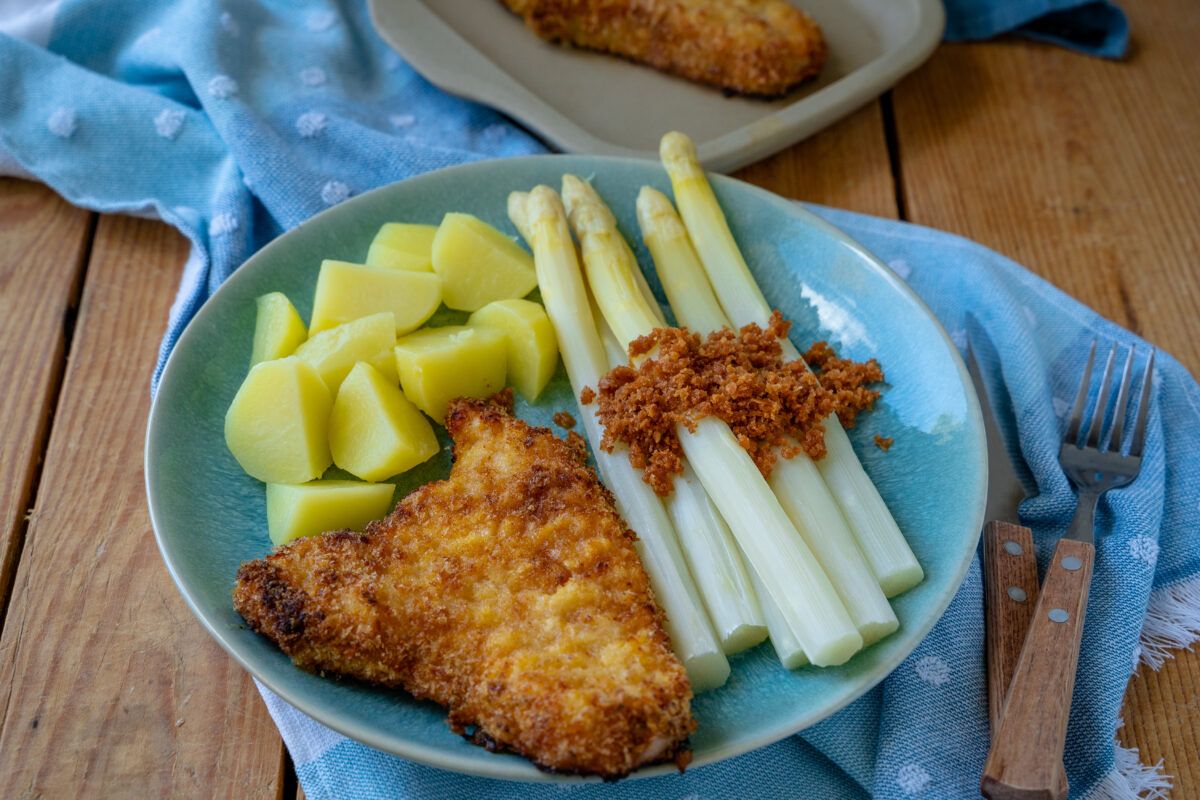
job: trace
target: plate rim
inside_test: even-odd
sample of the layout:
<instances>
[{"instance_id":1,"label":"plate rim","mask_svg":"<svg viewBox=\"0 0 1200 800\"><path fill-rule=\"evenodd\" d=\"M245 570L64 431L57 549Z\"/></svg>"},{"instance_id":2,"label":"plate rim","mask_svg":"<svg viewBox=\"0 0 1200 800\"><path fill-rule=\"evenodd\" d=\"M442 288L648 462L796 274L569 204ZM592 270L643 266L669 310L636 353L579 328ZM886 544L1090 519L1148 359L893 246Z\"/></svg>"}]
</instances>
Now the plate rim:
<instances>
[{"instance_id":1,"label":"plate rim","mask_svg":"<svg viewBox=\"0 0 1200 800\"><path fill-rule=\"evenodd\" d=\"M463 38L421 2L392 2L388 0L368 0L368 13L373 27L386 44L407 60L416 71L440 89L504 112L551 144L574 154L643 158L657 158L657 152L629 147L593 134L542 99ZM698 156L707 170L730 172L768 156L815 133L871 102L928 59L941 41L947 17L941 0L902 0L911 8L913 23L909 37L895 47L818 90L740 128L696 143ZM468 58L487 69L480 73L472 70L445 69L423 57L410 41L427 39L466 48ZM398 14L403 23L399 28L412 34L412 39L399 38L390 25L383 24L384 14ZM390 2L387 12L381 7Z\"/></svg>"},{"instance_id":2,"label":"plate rim","mask_svg":"<svg viewBox=\"0 0 1200 800\"><path fill-rule=\"evenodd\" d=\"M763 731L749 740L714 748L692 762L691 769L722 761L781 740L835 714L883 681L920 645L945 612L962 585L977 548L985 511L987 479L986 440L978 398L958 348L927 304L896 273L858 241L798 203L750 183L726 176L709 174L711 183L757 194L785 214L800 219L851 249L890 285L907 296L934 326L950 353L965 393L967 429L975 432L976 469L974 535L955 568L947 590L937 601L934 612L909 632L912 647L899 649L871 675L858 676L854 685L837 703L794 719L788 724ZM597 778L544 773L524 759L495 759L486 771L474 769L445 748L411 741L398 748L396 742L342 717L330 722L301 694L282 688L269 676L260 675L221 628L208 619L182 579L168 549L154 495L153 445L161 434L159 392L155 392L148 417L143 462L147 503L156 543L172 580L195 617L219 644L255 681L310 718L353 740L386 753L461 774L520 781L579 783ZM368 204L373 196L391 191L398 185L440 180L447 173L480 169L511 168L519 170L522 164L547 161L619 163L637 167L660 166L655 160L597 155L547 154L470 162L435 170L378 187L318 213L263 246L230 275L217 291L243 280L252 280L244 266L259 258L267 258L287 234L318 223L326 214L343 214L356 203ZM169 382L182 345L197 334L202 316L211 312L216 291L198 309L177 340L164 365L158 388ZM635 770L629 778L648 778L676 772L674 765L660 763Z\"/></svg>"}]
</instances>

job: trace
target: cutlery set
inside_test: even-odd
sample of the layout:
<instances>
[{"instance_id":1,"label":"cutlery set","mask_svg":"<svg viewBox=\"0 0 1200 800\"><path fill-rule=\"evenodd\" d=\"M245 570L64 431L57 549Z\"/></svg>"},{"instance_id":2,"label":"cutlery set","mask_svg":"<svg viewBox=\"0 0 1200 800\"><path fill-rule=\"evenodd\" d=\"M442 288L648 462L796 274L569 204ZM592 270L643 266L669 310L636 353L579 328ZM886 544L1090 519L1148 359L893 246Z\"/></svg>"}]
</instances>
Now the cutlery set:
<instances>
[{"instance_id":1,"label":"cutlery set","mask_svg":"<svg viewBox=\"0 0 1200 800\"><path fill-rule=\"evenodd\" d=\"M1097 344L1093 339L1059 455L1059 463L1077 492L1077 508L1064 536L1058 541L1040 588L1031 529L1020 524L1018 506L1025 494L1009 460L973 345L968 344L968 366L983 413L989 460L988 500L982 537L989 705L992 739L980 789L991 800L1015 800L1019 798L1067 798L1069 787L1062 759L1094 556L1094 512L1100 495L1133 482L1139 471L1147 421L1154 354L1151 350L1141 381L1140 395L1127 450L1123 450L1125 421L1133 380L1134 347L1127 354L1112 412L1107 409L1118 347L1113 344L1097 389L1095 406L1087 416ZM1087 430L1082 429L1085 416L1090 420Z\"/></svg>"}]
</instances>

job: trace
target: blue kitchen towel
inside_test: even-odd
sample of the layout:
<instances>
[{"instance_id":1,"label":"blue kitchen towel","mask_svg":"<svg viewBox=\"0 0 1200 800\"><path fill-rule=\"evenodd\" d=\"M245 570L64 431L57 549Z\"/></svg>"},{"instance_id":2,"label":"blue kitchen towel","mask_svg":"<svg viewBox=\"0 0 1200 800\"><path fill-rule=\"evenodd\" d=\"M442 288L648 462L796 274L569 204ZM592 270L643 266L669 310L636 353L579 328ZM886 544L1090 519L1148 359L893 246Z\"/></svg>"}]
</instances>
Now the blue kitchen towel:
<instances>
[{"instance_id":1,"label":"blue kitchen towel","mask_svg":"<svg viewBox=\"0 0 1200 800\"><path fill-rule=\"evenodd\" d=\"M164 358L194 310L246 257L271 238L353 193L436 168L475 159L542 152L542 144L491 110L447 96L433 88L385 47L370 28L362 3L329 0L154 4L129 0L60 0L44 47L0 35L0 151L73 202L93 209L155 214L179 228L194 244L161 351ZM902 666L871 693L803 735L684 775L577 787L507 783L461 776L387 756L332 733L264 692L308 797L696 797L975 797L986 744L980 574L975 564L943 620ZM1143 474L1135 484L1106 498L1097 516L1101 539L1070 728L1067 766L1075 797L1128 797L1163 786L1162 775L1113 742L1124 685L1138 661L1160 664L1166 651L1200 637L1200 562L1195 537L1200 517L1194 456L1200 435L1200 391L1184 369L1160 353ZM1053 458L1066 407L1092 335L1137 345L1141 364L1147 346L1004 258L969 242L923 228L826 209L813 209L870 247L920 293L961 347L969 308L997 345L998 355L985 364L992 383L1003 388L1011 442L1019 443L1036 497L1022 506L1045 558L1070 514L1071 492Z\"/></svg>"},{"instance_id":2,"label":"blue kitchen towel","mask_svg":"<svg viewBox=\"0 0 1200 800\"><path fill-rule=\"evenodd\" d=\"M946 11L946 27L943 38L947 41L979 40L1010 32L1064 46L1092 55L1108 58L1122 58L1126 53L1129 41L1129 27L1127 18L1119 6L1103 0L977 0L944 0Z\"/></svg>"},{"instance_id":3,"label":"blue kitchen towel","mask_svg":"<svg viewBox=\"0 0 1200 800\"><path fill-rule=\"evenodd\" d=\"M192 249L155 372L155 383L169 350L198 306L240 263L275 236L350 195L434 169L473 160L544 152L542 144L495 112L439 92L399 59L374 33L362 3L278 0L256 3L225 3L225 11L204 0L164 2L65 0L57 11L47 48L0 35L0 146L22 167L74 203L98 210L155 214L188 236Z\"/></svg>"}]
</instances>

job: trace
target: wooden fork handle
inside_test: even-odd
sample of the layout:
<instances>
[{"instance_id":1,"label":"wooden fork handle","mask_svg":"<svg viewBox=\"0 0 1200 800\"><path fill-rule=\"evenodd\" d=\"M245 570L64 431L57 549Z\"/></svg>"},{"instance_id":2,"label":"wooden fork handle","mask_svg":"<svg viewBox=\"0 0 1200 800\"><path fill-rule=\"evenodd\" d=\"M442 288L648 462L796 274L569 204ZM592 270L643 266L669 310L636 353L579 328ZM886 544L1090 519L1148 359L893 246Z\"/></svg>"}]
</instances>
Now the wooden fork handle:
<instances>
[{"instance_id":1,"label":"wooden fork handle","mask_svg":"<svg viewBox=\"0 0 1200 800\"><path fill-rule=\"evenodd\" d=\"M1003 708L984 770L980 791L991 800L1024 800L1028 798L1066 800L1066 782L1062 778L1062 759L1095 550L1090 543L1061 539L1055 548Z\"/></svg>"}]
</instances>

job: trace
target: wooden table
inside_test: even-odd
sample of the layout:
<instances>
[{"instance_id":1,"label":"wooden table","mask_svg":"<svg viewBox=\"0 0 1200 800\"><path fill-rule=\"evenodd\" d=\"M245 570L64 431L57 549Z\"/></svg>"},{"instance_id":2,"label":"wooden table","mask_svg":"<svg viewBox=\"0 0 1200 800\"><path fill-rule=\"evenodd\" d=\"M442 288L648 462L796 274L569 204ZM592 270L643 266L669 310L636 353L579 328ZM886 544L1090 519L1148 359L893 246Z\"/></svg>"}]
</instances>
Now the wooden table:
<instances>
[{"instance_id":1,"label":"wooden table","mask_svg":"<svg viewBox=\"0 0 1200 800\"><path fill-rule=\"evenodd\" d=\"M142 459L150 374L187 251L185 239L163 223L80 211L36 183L3 179L0 183L0 376L0 581L0 797L294 797L299 793L281 740L248 676L205 633L173 586L155 546L144 497ZM1200 9L1193 0L1128 3L1135 43L1127 62L1111 63L1020 40L940 47L932 59L888 94L830 129L740 173L741 177L790 197L911 221L965 235L1010 256L1085 303L1172 354L1196 375L1200 365ZM1200 655L1184 652L1156 673L1144 667L1129 685L1121 740L1176 777L1175 798L1200 797Z\"/></svg>"}]
</instances>

